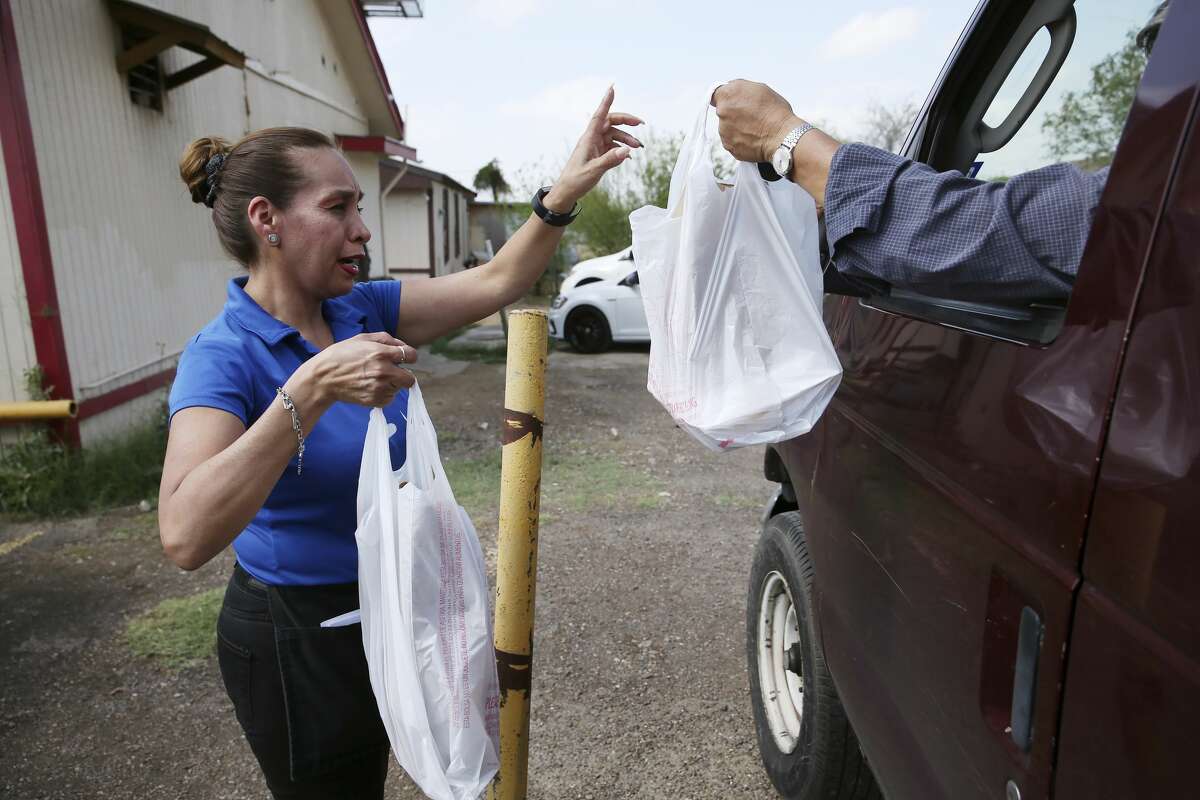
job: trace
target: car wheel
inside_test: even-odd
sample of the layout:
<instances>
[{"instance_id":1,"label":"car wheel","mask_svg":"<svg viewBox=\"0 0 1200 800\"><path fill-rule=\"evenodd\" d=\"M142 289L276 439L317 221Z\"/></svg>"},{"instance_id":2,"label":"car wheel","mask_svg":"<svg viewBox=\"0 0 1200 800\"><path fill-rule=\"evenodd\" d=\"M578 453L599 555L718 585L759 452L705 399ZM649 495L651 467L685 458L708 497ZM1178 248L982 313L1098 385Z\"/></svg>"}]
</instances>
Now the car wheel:
<instances>
[{"instance_id":1,"label":"car wheel","mask_svg":"<svg viewBox=\"0 0 1200 800\"><path fill-rule=\"evenodd\" d=\"M581 307L571 312L564 325L564 335L570 345L579 353L592 354L606 351L612 345L612 335L607 319L599 310L589 307Z\"/></svg>"},{"instance_id":2,"label":"car wheel","mask_svg":"<svg viewBox=\"0 0 1200 800\"><path fill-rule=\"evenodd\" d=\"M757 546L751 573L747 611L747 651L751 696L760 754L771 781L783 797L793 800L876 800L882 797L839 699L815 633L812 597L813 565L809 557L802 521L799 512L786 512L768 519Z\"/></svg>"}]
</instances>

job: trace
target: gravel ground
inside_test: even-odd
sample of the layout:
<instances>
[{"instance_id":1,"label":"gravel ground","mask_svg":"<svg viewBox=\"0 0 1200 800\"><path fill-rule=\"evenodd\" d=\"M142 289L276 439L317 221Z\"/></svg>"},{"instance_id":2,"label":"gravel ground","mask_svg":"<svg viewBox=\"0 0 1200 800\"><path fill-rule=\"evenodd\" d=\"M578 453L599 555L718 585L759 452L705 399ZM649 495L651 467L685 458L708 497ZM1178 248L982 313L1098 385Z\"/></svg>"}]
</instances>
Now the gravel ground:
<instances>
[{"instance_id":1,"label":"gravel ground","mask_svg":"<svg viewBox=\"0 0 1200 800\"><path fill-rule=\"evenodd\" d=\"M744 665L744 594L759 517L771 489L761 476L761 449L713 455L678 431L645 390L646 349L625 347L597 357L554 351L548 375L546 458L565 465L547 474L540 542L529 792L531 798L775 798L758 761ZM221 685L215 657L176 671L131 653L122 634L128 621L169 597L187 596L224 584L234 562L229 551L194 573L180 572L161 557L154 514L131 508L80 519L0 524L0 544L29 540L0 556L0 796L10 798L264 798L266 791ZM422 384L449 463L485 458L496 443L503 396L503 366L455 362L423 354ZM486 493L468 506L492 563L496 531L496 500ZM420 798L420 794L393 762L388 798Z\"/></svg>"}]
</instances>

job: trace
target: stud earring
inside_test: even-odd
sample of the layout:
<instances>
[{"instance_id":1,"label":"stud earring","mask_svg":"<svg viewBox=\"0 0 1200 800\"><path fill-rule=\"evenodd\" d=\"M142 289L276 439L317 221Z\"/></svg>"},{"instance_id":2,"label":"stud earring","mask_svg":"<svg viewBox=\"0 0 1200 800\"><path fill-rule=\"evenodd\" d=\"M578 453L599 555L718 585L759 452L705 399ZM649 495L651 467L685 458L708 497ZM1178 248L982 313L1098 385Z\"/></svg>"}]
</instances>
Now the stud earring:
<instances>
[{"instance_id":1,"label":"stud earring","mask_svg":"<svg viewBox=\"0 0 1200 800\"><path fill-rule=\"evenodd\" d=\"M267 236L267 240L270 245L278 245L280 240L279 234L271 232Z\"/></svg>"}]
</instances>

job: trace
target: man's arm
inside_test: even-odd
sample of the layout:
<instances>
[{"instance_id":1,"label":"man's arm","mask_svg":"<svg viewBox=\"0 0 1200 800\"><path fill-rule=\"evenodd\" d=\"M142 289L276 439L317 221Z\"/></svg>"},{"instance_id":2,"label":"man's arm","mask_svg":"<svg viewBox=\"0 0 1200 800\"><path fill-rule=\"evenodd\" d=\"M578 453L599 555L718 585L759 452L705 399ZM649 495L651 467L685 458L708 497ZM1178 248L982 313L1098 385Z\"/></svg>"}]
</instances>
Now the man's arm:
<instances>
[{"instance_id":1,"label":"man's arm","mask_svg":"<svg viewBox=\"0 0 1200 800\"><path fill-rule=\"evenodd\" d=\"M840 147L832 160L825 191L827 239L836 268L847 275L874 278L937 296L985 300L1064 298L1069 295L1108 170L1089 174L1070 164L1056 164L1016 176L1003 183L969 179L957 172L938 173L926 165L866 145L850 144Z\"/></svg>"},{"instance_id":2,"label":"man's arm","mask_svg":"<svg viewBox=\"0 0 1200 800\"><path fill-rule=\"evenodd\" d=\"M1005 183L971 180L956 172L937 173L929 167L866 145L843 144L815 129L801 137L793 152L791 179L811 194L824 215L830 252L840 273L871 278L941 296L998 300L1068 296L1108 171L1091 174L1066 163L1018 175ZM722 143L739 161L767 161L790 130L803 123L784 98L763 84L735 80L718 88L712 97L719 117Z\"/></svg>"}]
</instances>

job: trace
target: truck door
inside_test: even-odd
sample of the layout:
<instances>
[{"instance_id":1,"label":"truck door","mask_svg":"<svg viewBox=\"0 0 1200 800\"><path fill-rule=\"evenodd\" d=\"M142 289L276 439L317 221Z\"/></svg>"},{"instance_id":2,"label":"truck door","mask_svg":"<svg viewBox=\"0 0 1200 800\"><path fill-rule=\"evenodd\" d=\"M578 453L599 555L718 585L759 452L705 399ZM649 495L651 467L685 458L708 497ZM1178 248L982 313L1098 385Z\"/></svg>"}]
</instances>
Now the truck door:
<instances>
[{"instance_id":1,"label":"truck door","mask_svg":"<svg viewBox=\"0 0 1200 800\"><path fill-rule=\"evenodd\" d=\"M1158 104L1144 134L1180 144L1181 155L1156 232L1129 337L1085 549L1082 585L1071 634L1054 797L1066 800L1137 797L1158 798L1196 796L1195 757L1200 721L1200 585L1195 578L1200 552L1200 279L1196 258L1200 245L1200 119L1194 116L1200 85L1200 56L1193 34L1200 26L1200 5L1178 3L1155 47L1155 62L1145 81L1157 89L1145 99ZM1192 113L1190 132L1181 122Z\"/></svg>"},{"instance_id":2,"label":"truck door","mask_svg":"<svg viewBox=\"0 0 1200 800\"><path fill-rule=\"evenodd\" d=\"M996 180L1065 160L1093 171L1113 162L1068 304L1035 300L983 302L930 297L896 287L887 295L827 300L827 319L845 370L842 386L826 415L806 519L818 590L818 614L826 659L862 746L888 798L901 799L1049 796L1066 645L1085 525L1113 382L1154 219L1165 188L1174 145L1165 138L1143 138L1112 153L1124 121L1118 117L1104 148L1087 148L1081 122L1061 113L1089 96L1102 65L1135 63L1127 96L1132 97L1142 67L1129 42L1154 8L1148 1L983 3L919 117L906 153L941 170L976 171L981 179ZM1150 123L1152 101L1137 104L1125 130L1141 130Z\"/></svg>"}]
</instances>

